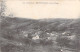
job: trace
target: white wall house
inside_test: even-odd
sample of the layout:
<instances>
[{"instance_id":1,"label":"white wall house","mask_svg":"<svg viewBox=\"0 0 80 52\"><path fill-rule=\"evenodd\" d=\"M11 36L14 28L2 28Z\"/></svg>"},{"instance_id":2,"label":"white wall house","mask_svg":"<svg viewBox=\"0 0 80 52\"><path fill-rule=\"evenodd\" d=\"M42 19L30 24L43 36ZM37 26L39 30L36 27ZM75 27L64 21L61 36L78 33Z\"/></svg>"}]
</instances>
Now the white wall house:
<instances>
[{"instance_id":1,"label":"white wall house","mask_svg":"<svg viewBox=\"0 0 80 52\"><path fill-rule=\"evenodd\" d=\"M76 39L76 35L73 35L68 37L69 38L72 40L75 40Z\"/></svg>"},{"instance_id":2,"label":"white wall house","mask_svg":"<svg viewBox=\"0 0 80 52\"><path fill-rule=\"evenodd\" d=\"M35 40L39 39L39 35L37 35L31 38L34 40Z\"/></svg>"}]
</instances>

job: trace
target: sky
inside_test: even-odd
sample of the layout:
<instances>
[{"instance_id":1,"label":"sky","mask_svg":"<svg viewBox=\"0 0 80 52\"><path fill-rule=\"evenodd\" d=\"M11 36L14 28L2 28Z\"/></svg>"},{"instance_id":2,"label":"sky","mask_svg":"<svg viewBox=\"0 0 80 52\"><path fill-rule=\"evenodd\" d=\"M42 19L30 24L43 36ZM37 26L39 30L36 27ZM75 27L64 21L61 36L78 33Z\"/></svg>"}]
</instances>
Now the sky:
<instances>
[{"instance_id":1,"label":"sky","mask_svg":"<svg viewBox=\"0 0 80 52\"><path fill-rule=\"evenodd\" d=\"M80 0L13 0L15 1L11 0L6 0L6 7L7 5L6 13L7 17L9 14L12 14L17 17L24 18L38 19L51 18L70 18L70 19L74 18L74 19L79 17L80 15Z\"/></svg>"}]
</instances>

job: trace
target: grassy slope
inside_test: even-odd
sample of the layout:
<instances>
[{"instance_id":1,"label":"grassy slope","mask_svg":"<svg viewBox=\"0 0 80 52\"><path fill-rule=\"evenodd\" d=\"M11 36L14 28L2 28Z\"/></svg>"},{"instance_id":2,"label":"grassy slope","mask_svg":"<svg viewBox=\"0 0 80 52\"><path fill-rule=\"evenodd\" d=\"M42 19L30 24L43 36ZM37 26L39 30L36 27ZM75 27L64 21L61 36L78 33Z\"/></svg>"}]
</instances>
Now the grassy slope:
<instances>
[{"instance_id":1,"label":"grassy slope","mask_svg":"<svg viewBox=\"0 0 80 52\"><path fill-rule=\"evenodd\" d=\"M0 35L0 45L2 48L2 50L6 50L8 52L10 52L8 50L9 50L11 49L7 49L6 48L8 47L6 46L13 48L12 50L11 48L12 51L10 51L11 52L14 51L12 52L14 52L18 51L19 48L19 51L19 52L23 52L22 51L24 52L28 51L29 52L39 52L37 51L39 48L39 51L43 52L41 51L46 52L50 52L48 51L52 49L50 48L53 48L51 52L53 51L58 52L60 51L55 51L54 47L50 46L51 47L47 46L49 47L46 46L45 48L41 47L41 49L39 45L37 48L35 46L34 48L29 46L25 44L23 40L25 39L21 38L23 37L19 35L19 36L16 35L21 33L20 32L24 31L28 32L32 32L30 33L32 34L39 31L46 32L51 32L55 31L56 33L61 32L67 31L68 30L72 32L74 32L78 34L80 33L80 32L77 31L80 31L80 20L79 19L75 20L69 19L51 19L47 20L49 19L45 20L35 20L31 19L17 18L12 18L6 17L5 19L0 22L1 26ZM17 45L18 42L18 44L22 43L22 45ZM23 49L27 50L25 51L23 51L25 50ZM70 30L73 29L75 30ZM21 40L23 41L20 41Z\"/></svg>"}]
</instances>

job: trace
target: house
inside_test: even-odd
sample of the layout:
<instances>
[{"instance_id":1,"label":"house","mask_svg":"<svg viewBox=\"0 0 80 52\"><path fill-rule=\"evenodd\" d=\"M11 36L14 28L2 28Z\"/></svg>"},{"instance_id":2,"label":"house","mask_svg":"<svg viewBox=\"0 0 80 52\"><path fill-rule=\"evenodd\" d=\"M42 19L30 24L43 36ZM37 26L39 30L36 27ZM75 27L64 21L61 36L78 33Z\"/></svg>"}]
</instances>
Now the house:
<instances>
[{"instance_id":1,"label":"house","mask_svg":"<svg viewBox=\"0 0 80 52\"><path fill-rule=\"evenodd\" d=\"M75 35L68 36L69 39L74 40L76 39L76 35Z\"/></svg>"},{"instance_id":2,"label":"house","mask_svg":"<svg viewBox=\"0 0 80 52\"><path fill-rule=\"evenodd\" d=\"M39 35L35 35L35 36L31 38L34 40L35 40L39 39Z\"/></svg>"}]
</instances>

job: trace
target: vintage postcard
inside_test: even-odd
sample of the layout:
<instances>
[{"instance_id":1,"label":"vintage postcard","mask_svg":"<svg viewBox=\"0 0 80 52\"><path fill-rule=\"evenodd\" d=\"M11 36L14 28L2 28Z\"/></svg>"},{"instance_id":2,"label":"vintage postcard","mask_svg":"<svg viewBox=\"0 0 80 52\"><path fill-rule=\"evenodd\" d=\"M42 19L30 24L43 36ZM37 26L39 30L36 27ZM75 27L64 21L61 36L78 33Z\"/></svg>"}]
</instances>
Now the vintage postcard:
<instances>
[{"instance_id":1,"label":"vintage postcard","mask_svg":"<svg viewBox=\"0 0 80 52\"><path fill-rule=\"evenodd\" d=\"M0 52L80 52L80 0L0 0Z\"/></svg>"}]
</instances>

